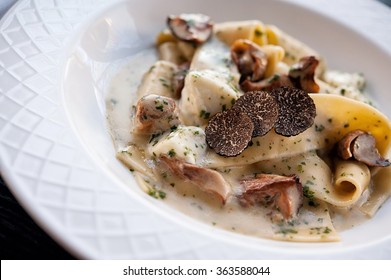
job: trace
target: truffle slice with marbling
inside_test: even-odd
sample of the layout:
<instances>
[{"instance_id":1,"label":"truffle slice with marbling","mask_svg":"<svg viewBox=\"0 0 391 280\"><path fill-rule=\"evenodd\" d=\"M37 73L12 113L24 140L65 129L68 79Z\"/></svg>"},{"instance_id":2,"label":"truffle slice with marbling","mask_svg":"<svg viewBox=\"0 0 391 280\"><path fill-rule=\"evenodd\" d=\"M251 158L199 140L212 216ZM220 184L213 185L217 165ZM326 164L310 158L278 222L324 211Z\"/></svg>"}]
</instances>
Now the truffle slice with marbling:
<instances>
[{"instance_id":1,"label":"truffle slice with marbling","mask_svg":"<svg viewBox=\"0 0 391 280\"><path fill-rule=\"evenodd\" d=\"M224 156L237 156L246 148L251 140L254 127L253 123L250 117L242 111L234 109L230 109L216 114L209 121L205 131L207 144L218 154Z\"/></svg>"},{"instance_id":2,"label":"truffle slice with marbling","mask_svg":"<svg viewBox=\"0 0 391 280\"><path fill-rule=\"evenodd\" d=\"M279 107L279 116L275 126L276 133L285 136L294 136L304 131L313 125L316 114L316 109L315 104L311 97L307 93L302 90L290 87L279 87L270 92L277 102Z\"/></svg>"},{"instance_id":3,"label":"truffle slice with marbling","mask_svg":"<svg viewBox=\"0 0 391 280\"><path fill-rule=\"evenodd\" d=\"M263 91L252 91L246 93L237 100L233 107L235 109L242 111L248 115L251 119L254 125L253 137L262 136L271 130L274 126L278 118L278 105L274 98L267 92Z\"/></svg>"}]
</instances>

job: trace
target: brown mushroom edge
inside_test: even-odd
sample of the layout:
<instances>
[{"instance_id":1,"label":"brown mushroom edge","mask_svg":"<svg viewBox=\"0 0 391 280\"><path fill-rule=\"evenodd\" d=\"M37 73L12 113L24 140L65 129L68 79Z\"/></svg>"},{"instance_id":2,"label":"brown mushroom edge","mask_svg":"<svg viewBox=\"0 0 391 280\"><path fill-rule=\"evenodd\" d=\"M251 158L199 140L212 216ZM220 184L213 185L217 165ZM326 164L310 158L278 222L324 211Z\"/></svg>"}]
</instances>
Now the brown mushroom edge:
<instances>
[{"instance_id":1,"label":"brown mushroom edge","mask_svg":"<svg viewBox=\"0 0 391 280\"><path fill-rule=\"evenodd\" d=\"M354 130L345 135L337 144L337 152L338 156L344 160L347 160L352 158L369 166L374 167L386 167L391 165L388 159L383 158L376 147L376 140L372 135L367 132L360 130Z\"/></svg>"},{"instance_id":2,"label":"brown mushroom edge","mask_svg":"<svg viewBox=\"0 0 391 280\"><path fill-rule=\"evenodd\" d=\"M180 40L197 44L200 44L205 42L211 37L214 25L209 16L201 14L181 14L179 15L172 15L168 16L167 20L167 24L170 30L175 37Z\"/></svg>"},{"instance_id":3,"label":"brown mushroom edge","mask_svg":"<svg viewBox=\"0 0 391 280\"><path fill-rule=\"evenodd\" d=\"M245 207L260 205L268 207L273 211L275 215L281 214L283 220L289 220L295 217L298 213L303 204L303 188L297 175L285 176L270 174L257 174L253 177L242 179L240 182L243 188L243 192L238 197L240 204Z\"/></svg>"},{"instance_id":4,"label":"brown mushroom edge","mask_svg":"<svg viewBox=\"0 0 391 280\"><path fill-rule=\"evenodd\" d=\"M149 94L139 99L136 105L135 120L134 128L133 132L137 134L147 134L152 135L161 133L179 125L180 124L179 117L179 113L175 102L172 98L153 94Z\"/></svg>"},{"instance_id":5,"label":"brown mushroom edge","mask_svg":"<svg viewBox=\"0 0 391 280\"><path fill-rule=\"evenodd\" d=\"M303 90L309 93L319 93L320 89L319 85L315 81L315 71L320 61L313 56L307 56L301 58L297 63L291 66L288 76L295 87Z\"/></svg>"},{"instance_id":6,"label":"brown mushroom edge","mask_svg":"<svg viewBox=\"0 0 391 280\"><path fill-rule=\"evenodd\" d=\"M244 92L248 91L263 90L269 91L283 86L296 88L304 91L308 93L317 93L321 90L319 86L315 80L315 71L319 63L319 61L316 57L312 56L307 56L301 58L297 63L291 66L288 74L283 74L277 73L271 76L257 81L250 79L240 79L240 87ZM239 64L237 64L239 71L240 72ZM267 66L267 61L265 66Z\"/></svg>"},{"instance_id":7,"label":"brown mushroom edge","mask_svg":"<svg viewBox=\"0 0 391 280\"><path fill-rule=\"evenodd\" d=\"M236 65L241 76L240 79L240 83L244 81L249 80L252 82L256 82L262 79L265 73L268 61L267 56L258 45L249 40L243 39L237 39L231 46L231 57L233 61Z\"/></svg>"}]
</instances>

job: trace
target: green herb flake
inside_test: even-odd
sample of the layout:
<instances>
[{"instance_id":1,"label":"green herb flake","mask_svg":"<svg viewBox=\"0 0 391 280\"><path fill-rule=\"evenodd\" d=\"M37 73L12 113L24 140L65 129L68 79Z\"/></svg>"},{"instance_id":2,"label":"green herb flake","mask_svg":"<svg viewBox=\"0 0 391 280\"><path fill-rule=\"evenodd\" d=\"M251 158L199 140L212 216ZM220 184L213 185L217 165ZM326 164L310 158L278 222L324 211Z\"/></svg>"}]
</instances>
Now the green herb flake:
<instances>
[{"instance_id":1,"label":"green herb flake","mask_svg":"<svg viewBox=\"0 0 391 280\"><path fill-rule=\"evenodd\" d=\"M173 157L177 154L176 153L174 149L171 149L171 151L170 149L168 153L169 157Z\"/></svg>"},{"instance_id":2,"label":"green herb flake","mask_svg":"<svg viewBox=\"0 0 391 280\"><path fill-rule=\"evenodd\" d=\"M306 197L311 200L312 200L316 197L315 196L314 190L313 192L307 184L303 186L303 193L304 197Z\"/></svg>"},{"instance_id":3,"label":"green herb flake","mask_svg":"<svg viewBox=\"0 0 391 280\"><path fill-rule=\"evenodd\" d=\"M170 86L170 82L164 78L159 78L159 80L163 86L169 88Z\"/></svg>"},{"instance_id":4,"label":"green herb flake","mask_svg":"<svg viewBox=\"0 0 391 280\"><path fill-rule=\"evenodd\" d=\"M155 107L157 110L163 111L164 106L163 105L159 105Z\"/></svg>"},{"instance_id":5,"label":"green herb flake","mask_svg":"<svg viewBox=\"0 0 391 280\"><path fill-rule=\"evenodd\" d=\"M257 29L254 31L254 36L257 37L261 37L263 34L263 32Z\"/></svg>"},{"instance_id":6,"label":"green herb flake","mask_svg":"<svg viewBox=\"0 0 391 280\"><path fill-rule=\"evenodd\" d=\"M166 198L166 194L165 192L161 190L157 190L153 188L152 188L150 189L149 189L147 194L157 199L164 199Z\"/></svg>"},{"instance_id":7,"label":"green herb flake","mask_svg":"<svg viewBox=\"0 0 391 280\"><path fill-rule=\"evenodd\" d=\"M324 125L320 124L320 125L315 124L315 131L317 132L321 132L325 129Z\"/></svg>"},{"instance_id":8,"label":"green herb flake","mask_svg":"<svg viewBox=\"0 0 391 280\"><path fill-rule=\"evenodd\" d=\"M293 234L297 234L298 232L298 231L294 229L286 228L287 229L282 229L275 233L284 234L282 235Z\"/></svg>"},{"instance_id":9,"label":"green herb flake","mask_svg":"<svg viewBox=\"0 0 391 280\"><path fill-rule=\"evenodd\" d=\"M195 73L192 73L192 77L196 79L200 77L200 75Z\"/></svg>"},{"instance_id":10,"label":"green herb flake","mask_svg":"<svg viewBox=\"0 0 391 280\"><path fill-rule=\"evenodd\" d=\"M200 113L199 117L204 119L208 119L210 116L210 112L206 112L205 110L201 110Z\"/></svg>"}]
</instances>

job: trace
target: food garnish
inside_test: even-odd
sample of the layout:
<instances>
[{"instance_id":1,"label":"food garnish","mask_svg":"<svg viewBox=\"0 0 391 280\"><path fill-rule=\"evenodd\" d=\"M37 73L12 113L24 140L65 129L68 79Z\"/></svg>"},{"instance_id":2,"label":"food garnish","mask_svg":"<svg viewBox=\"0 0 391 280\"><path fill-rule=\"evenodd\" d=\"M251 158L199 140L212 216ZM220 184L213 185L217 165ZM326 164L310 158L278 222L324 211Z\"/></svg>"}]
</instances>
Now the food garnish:
<instances>
[{"instance_id":1,"label":"food garnish","mask_svg":"<svg viewBox=\"0 0 391 280\"><path fill-rule=\"evenodd\" d=\"M251 119L254 125L254 129L252 135L253 137L262 136L271 130L274 126L278 118L278 105L276 101L271 94L265 91L254 91L245 93L245 94L237 100L232 109L237 109L242 111L248 115Z\"/></svg>"},{"instance_id":2,"label":"food garnish","mask_svg":"<svg viewBox=\"0 0 391 280\"><path fill-rule=\"evenodd\" d=\"M299 89L288 87L281 87L273 90L271 93L277 102L279 107L279 116L275 128L276 133L285 136L294 136L304 131L313 125L316 114L316 108L313 100L307 93Z\"/></svg>"},{"instance_id":3,"label":"food garnish","mask_svg":"<svg viewBox=\"0 0 391 280\"><path fill-rule=\"evenodd\" d=\"M251 140L254 128L254 125L250 117L245 113L240 110L231 109L215 114L209 121L208 125L205 129L206 141L208 144L217 154L225 156L237 156L246 148Z\"/></svg>"}]
</instances>

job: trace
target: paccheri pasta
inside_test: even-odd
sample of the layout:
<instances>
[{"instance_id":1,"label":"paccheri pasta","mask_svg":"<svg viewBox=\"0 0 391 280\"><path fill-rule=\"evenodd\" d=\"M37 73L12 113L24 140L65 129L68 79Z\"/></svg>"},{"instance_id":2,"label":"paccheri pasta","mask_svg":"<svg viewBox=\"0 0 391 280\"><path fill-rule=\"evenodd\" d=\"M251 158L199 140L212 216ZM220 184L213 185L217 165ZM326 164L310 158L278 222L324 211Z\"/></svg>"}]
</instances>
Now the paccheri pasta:
<instances>
[{"instance_id":1,"label":"paccheri pasta","mask_svg":"<svg viewBox=\"0 0 391 280\"><path fill-rule=\"evenodd\" d=\"M127 70L113 79L113 85L107 101L108 120L116 147L118 159L131 170L145 192L157 199L162 199L181 211L210 225L249 235L279 240L314 242L339 240L338 231L357 224L374 215L391 193L391 172L387 158L391 142L391 125L389 119L374 107L363 92L365 81L363 75L328 70L324 59L317 52L278 28L255 20L215 23L207 16L198 14L183 14L178 16L169 16L167 22L168 28L158 34L156 45L158 57L143 74L134 75L139 66L155 56L141 54L128 64ZM129 80L131 74L134 92L122 82Z\"/></svg>"}]
</instances>

